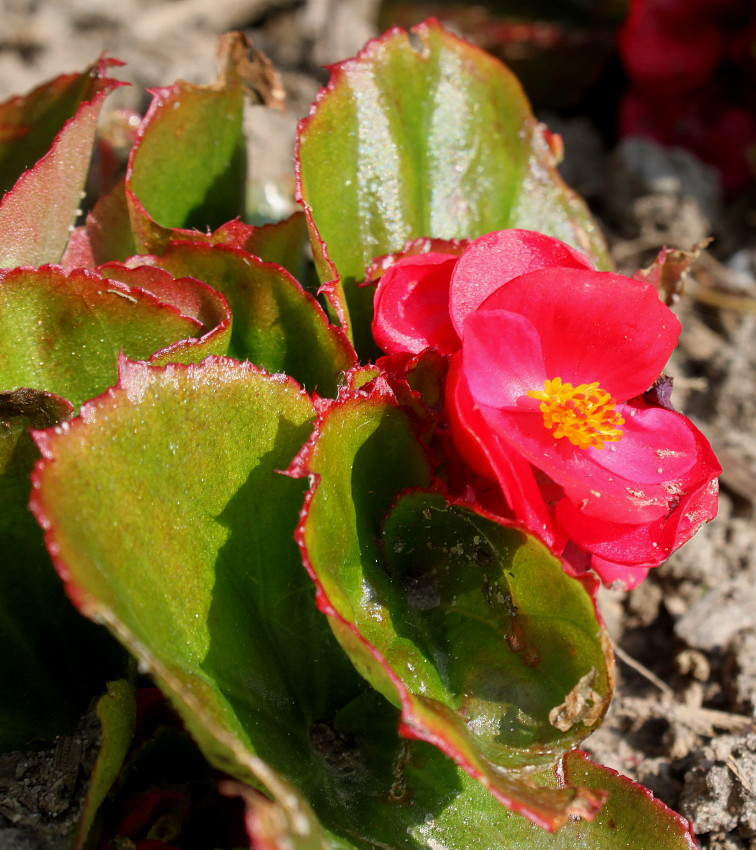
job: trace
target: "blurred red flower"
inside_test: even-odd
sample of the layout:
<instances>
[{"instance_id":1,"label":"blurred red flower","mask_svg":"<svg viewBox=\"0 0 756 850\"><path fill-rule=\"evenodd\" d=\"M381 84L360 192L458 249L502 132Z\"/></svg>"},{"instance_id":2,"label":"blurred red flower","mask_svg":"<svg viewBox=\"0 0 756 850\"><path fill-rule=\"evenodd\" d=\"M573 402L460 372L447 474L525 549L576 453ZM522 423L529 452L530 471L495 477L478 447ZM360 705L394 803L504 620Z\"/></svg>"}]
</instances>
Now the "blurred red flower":
<instances>
[{"instance_id":1,"label":"blurred red flower","mask_svg":"<svg viewBox=\"0 0 756 850\"><path fill-rule=\"evenodd\" d=\"M620 107L620 134L649 137L665 145L685 147L719 170L725 189L736 192L748 185L754 178L753 166L749 161L756 147L756 4L751 0L630 0L628 16L618 35L619 51L631 84Z\"/></svg>"}]
</instances>

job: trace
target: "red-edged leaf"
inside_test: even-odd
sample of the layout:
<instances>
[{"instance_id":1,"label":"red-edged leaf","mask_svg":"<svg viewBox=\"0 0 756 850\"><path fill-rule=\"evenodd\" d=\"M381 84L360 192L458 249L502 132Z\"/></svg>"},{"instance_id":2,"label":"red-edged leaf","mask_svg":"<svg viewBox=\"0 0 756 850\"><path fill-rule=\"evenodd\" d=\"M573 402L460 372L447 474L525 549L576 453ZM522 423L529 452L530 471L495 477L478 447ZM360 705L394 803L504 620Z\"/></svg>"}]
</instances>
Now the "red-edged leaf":
<instances>
[{"instance_id":1,"label":"red-edged leaf","mask_svg":"<svg viewBox=\"0 0 756 850\"><path fill-rule=\"evenodd\" d=\"M684 818L671 810L644 787L606 767L593 763L583 752L575 751L566 756L563 761L563 774L566 781L580 784L593 789L608 792L608 798L591 827L592 838L595 843L587 846L606 848L653 848L657 850L694 850L698 847L690 823ZM563 847L570 848L584 846L574 842L582 839L579 825L571 824L565 831Z\"/></svg>"},{"instance_id":2,"label":"red-edged leaf","mask_svg":"<svg viewBox=\"0 0 756 850\"><path fill-rule=\"evenodd\" d=\"M7 116L0 114L0 136L4 130L12 137L0 151L6 161L0 163L1 173L15 176L20 166L26 168L0 201L0 229L4 236L0 248L0 268L57 262L62 256L79 209L90 160L98 116L104 100L109 91L123 84L106 76L108 65L120 63L103 59L93 68L80 75L62 78L37 90L26 100L16 100L4 105L4 111L17 112L7 129ZM38 121L41 128L29 127ZM1 180L7 185L7 176Z\"/></svg>"},{"instance_id":3,"label":"red-edged leaf","mask_svg":"<svg viewBox=\"0 0 756 850\"><path fill-rule=\"evenodd\" d=\"M242 250L231 246L183 242L167 245L162 255L152 261L176 276L190 275L210 283L228 299L233 316L233 327L229 354L239 359L251 361L271 372L285 372L299 381L310 391L317 390L320 395L335 395L340 376L354 364L357 356L341 330L329 324L317 301L303 289L289 273L273 263L266 263Z\"/></svg>"},{"instance_id":4,"label":"red-edged leaf","mask_svg":"<svg viewBox=\"0 0 756 850\"><path fill-rule=\"evenodd\" d=\"M120 281L133 289L153 295L160 302L175 309L179 314L199 323L202 334L196 338L181 340L155 353L148 359L152 365L164 365L168 363L197 363L209 355L227 355L230 346L232 317L228 302L220 292L193 278L185 276L174 278L167 271L147 265L129 267L115 262L99 267L98 272L109 279Z\"/></svg>"},{"instance_id":5,"label":"red-edged leaf","mask_svg":"<svg viewBox=\"0 0 756 850\"><path fill-rule=\"evenodd\" d=\"M257 226L249 225L237 220L221 226L207 240L217 244L222 244L241 249L267 262L272 262L281 266L291 273L295 278L300 279L304 269L304 247L308 236L304 213L296 212L283 221Z\"/></svg>"},{"instance_id":6,"label":"red-edged leaf","mask_svg":"<svg viewBox=\"0 0 756 850\"><path fill-rule=\"evenodd\" d=\"M197 86L180 81L172 86L152 90L153 101L138 132L137 141L131 151L126 178L126 193L135 241L141 253L160 253L161 247L171 238L170 229L213 230L243 214L246 182L246 147L242 126L244 84L237 66L221 68L218 80L213 86ZM239 33L226 35L226 40L238 41L243 38Z\"/></svg>"},{"instance_id":7,"label":"red-edged leaf","mask_svg":"<svg viewBox=\"0 0 756 850\"><path fill-rule=\"evenodd\" d=\"M350 312L359 351L368 338L369 299L352 286L375 256L400 250L408 238L470 238L509 226L537 230L558 237L582 250L602 267L611 263L603 240L584 204L564 185L556 170L556 156L547 131L534 118L516 78L497 60L447 32L433 20L407 31L395 29L372 41L354 58L331 67L331 82L320 92L308 118L300 124L297 150L299 195L308 215L314 252L322 280L329 282L328 291L337 312ZM337 273L329 271L328 257Z\"/></svg>"},{"instance_id":8,"label":"red-edged leaf","mask_svg":"<svg viewBox=\"0 0 756 850\"><path fill-rule=\"evenodd\" d=\"M313 480L298 533L303 559L318 588L318 606L330 617L333 631L359 671L402 712L402 734L433 743L494 794L503 804L550 830L563 824L571 812L592 817L602 797L577 789L535 789L509 770L548 764L590 732L606 710L611 689L611 657L589 595L534 538L446 504L442 497L420 492L399 501L382 532L383 520L400 490L430 484L426 460L407 420L378 381L371 389L342 394L336 402L322 404L314 436L292 466L292 473ZM552 719L579 694L584 700L566 723Z\"/></svg>"},{"instance_id":9,"label":"red-edged leaf","mask_svg":"<svg viewBox=\"0 0 756 850\"><path fill-rule=\"evenodd\" d=\"M152 250L161 250L172 241L200 242L204 244L218 244L241 249L267 262L274 262L283 267L296 277L302 274L305 256L304 250L307 234L305 218L300 211L283 221L261 226L249 225L237 219L223 224L211 234L178 228L163 229ZM101 197L87 217L85 224L73 232L61 263L66 269L93 268L113 261L123 262L137 253L123 182L118 184L113 190Z\"/></svg>"},{"instance_id":10,"label":"red-edged leaf","mask_svg":"<svg viewBox=\"0 0 756 850\"><path fill-rule=\"evenodd\" d=\"M242 781L264 788L307 821L309 810L290 783L321 800L332 778L327 764L310 741L311 726L339 710L362 685L314 605L311 581L302 569L293 535L304 486L276 471L284 468L309 433L313 404L294 381L226 358L210 358L199 366L172 365L162 369L121 359L118 385L83 406L81 415L60 427L34 434L44 456L35 472L32 508L46 531L47 545L69 594L83 613L108 625L170 697L210 761Z\"/></svg>"},{"instance_id":11,"label":"red-edged leaf","mask_svg":"<svg viewBox=\"0 0 756 850\"><path fill-rule=\"evenodd\" d=\"M167 303L146 290L148 278L152 276L157 292L182 285L170 280L165 272L149 269L145 272L122 270L126 278L137 276L139 288L83 270L66 274L59 266L44 266L38 269L14 269L0 275L0 387L34 387L56 393L76 405L102 391L115 380L117 354L124 352L133 357L146 359L157 353L171 357L196 360L225 347L228 340L228 321L209 330L197 318L183 314L176 306L178 294ZM192 282L185 285L209 301L218 302L214 315L221 315L222 297L209 292L202 284Z\"/></svg>"},{"instance_id":12,"label":"red-edged leaf","mask_svg":"<svg viewBox=\"0 0 756 850\"><path fill-rule=\"evenodd\" d=\"M46 154L51 148L56 137L63 127L76 113L83 103L91 100L100 92L120 83L106 77L108 66L121 65L117 60L101 58L95 65L80 73L66 74L44 83L25 95L14 97L0 104L0 195L8 191L22 174Z\"/></svg>"},{"instance_id":13,"label":"red-edged leaf","mask_svg":"<svg viewBox=\"0 0 756 850\"><path fill-rule=\"evenodd\" d=\"M258 849L346 850L371 846L404 850L440 846L455 850L499 846L520 850L567 850L574 847L613 848L638 815L647 817L643 795L628 794L620 828L573 821L552 835L503 808L489 791L433 746L397 737L399 712L373 690L364 691L312 601L312 584L302 569L292 537L303 484L276 474L309 431L310 403L290 380L266 376L248 364L213 358L200 366L155 368L122 362L120 385L85 406L79 419L36 435L45 459L37 466L32 504L69 593L89 616L103 619L168 693L211 763L245 782L268 789L272 804L250 795L250 831ZM362 442L351 426L340 430L344 442L361 446L358 463L334 465L343 483L354 477L360 518L361 552L344 530L338 511L352 515L352 503L340 497L332 507L337 520L320 544L352 555L345 594L360 590L370 605L372 588L362 586L360 560L381 561L379 519L392 488L367 474L379 461L387 481L410 484L425 477L424 460L409 445L398 411L387 415L391 451L383 451L386 432L362 422ZM550 771L532 773L530 794L539 798L564 794ZM606 775L585 782L601 793ZM663 839L655 848L679 850L681 845ZM367 374L363 369L351 382L357 386ZM378 405L377 396L359 396Z\"/></svg>"}]
</instances>

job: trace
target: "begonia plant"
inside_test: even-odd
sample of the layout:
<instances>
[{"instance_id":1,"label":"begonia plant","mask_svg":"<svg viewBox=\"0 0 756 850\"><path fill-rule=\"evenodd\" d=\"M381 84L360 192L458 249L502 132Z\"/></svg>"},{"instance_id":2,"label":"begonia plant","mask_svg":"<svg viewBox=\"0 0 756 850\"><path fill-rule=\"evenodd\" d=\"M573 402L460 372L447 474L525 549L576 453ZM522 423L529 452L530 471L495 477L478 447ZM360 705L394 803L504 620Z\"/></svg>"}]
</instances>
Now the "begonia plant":
<instances>
[{"instance_id":1,"label":"begonia plant","mask_svg":"<svg viewBox=\"0 0 756 850\"><path fill-rule=\"evenodd\" d=\"M629 588L638 584L651 566L657 566L716 513L718 464L705 438L686 417L658 403L650 390L659 378L678 338L681 325L650 283L594 270L589 260L557 239L529 231L512 229L480 236L458 256L433 252L397 260L384 274L376 291L374 329L375 340L389 353L418 352L430 347L450 357L445 409L453 448L467 463L456 488L473 487L473 472L491 501L490 482L498 482L499 513L514 518L573 563L591 566L605 582L619 581Z\"/></svg>"},{"instance_id":2,"label":"begonia plant","mask_svg":"<svg viewBox=\"0 0 756 850\"><path fill-rule=\"evenodd\" d=\"M224 38L222 71L215 85L161 87L136 132L123 179L103 181L83 220L77 220L99 110L113 87L108 59L0 105L3 242L0 251L0 373L3 383L0 627L5 648L0 741L5 751L65 732L95 696L103 736L73 847L149 847L240 846L233 819L247 828L243 841L257 850L348 848L695 848L691 827L642 787L591 761L578 746L601 722L612 696L614 656L596 604L599 581L632 587L715 514L718 465L703 435L668 404L663 371L680 326L651 280L662 275L617 276L591 213L556 173L557 142L534 118L515 78L501 63L429 21L408 32L391 30L336 67L298 131L295 162L301 211L284 221L253 227L245 191L244 94L261 97L259 70L275 89L275 72L235 34ZM235 809L198 799L178 773L161 789L135 785L148 763L189 734ZM319 279L303 263L307 240Z\"/></svg>"}]
</instances>

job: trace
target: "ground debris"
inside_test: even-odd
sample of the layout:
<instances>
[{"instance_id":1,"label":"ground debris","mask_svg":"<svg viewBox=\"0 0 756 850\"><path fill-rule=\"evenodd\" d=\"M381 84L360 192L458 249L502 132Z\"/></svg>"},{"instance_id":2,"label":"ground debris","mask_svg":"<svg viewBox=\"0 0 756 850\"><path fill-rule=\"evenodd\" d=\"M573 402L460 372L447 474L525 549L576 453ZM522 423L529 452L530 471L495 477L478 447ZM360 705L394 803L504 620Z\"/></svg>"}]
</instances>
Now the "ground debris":
<instances>
[{"instance_id":1,"label":"ground debris","mask_svg":"<svg viewBox=\"0 0 756 850\"><path fill-rule=\"evenodd\" d=\"M718 835L733 833L739 838L756 842L756 727L742 734L719 737L695 754L693 766L685 775L680 805L682 814L693 821L699 834L711 833Z\"/></svg>"},{"instance_id":2,"label":"ground debris","mask_svg":"<svg viewBox=\"0 0 756 850\"><path fill-rule=\"evenodd\" d=\"M82 720L73 734L59 737L53 744L39 745L36 749L24 752L11 752L0 754L0 850L68 850L77 825L83 798L99 744L100 727L93 709Z\"/></svg>"}]
</instances>

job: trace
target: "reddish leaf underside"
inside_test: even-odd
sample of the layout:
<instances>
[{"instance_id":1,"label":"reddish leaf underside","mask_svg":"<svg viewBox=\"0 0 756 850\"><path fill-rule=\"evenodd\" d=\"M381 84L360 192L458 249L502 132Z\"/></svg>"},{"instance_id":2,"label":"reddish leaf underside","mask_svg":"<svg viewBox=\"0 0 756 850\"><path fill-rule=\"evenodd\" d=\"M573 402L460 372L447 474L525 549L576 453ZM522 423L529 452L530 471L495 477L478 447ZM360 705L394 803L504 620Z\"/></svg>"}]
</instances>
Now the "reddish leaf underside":
<instances>
[{"instance_id":1,"label":"reddish leaf underside","mask_svg":"<svg viewBox=\"0 0 756 850\"><path fill-rule=\"evenodd\" d=\"M98 93L120 83L107 78L108 67L121 65L117 60L101 58L95 65L80 73L65 74L44 83L25 95L14 97L0 104L0 195L8 191L23 173L32 166L48 152L66 122L72 119L81 106L95 97Z\"/></svg>"},{"instance_id":2,"label":"reddish leaf underside","mask_svg":"<svg viewBox=\"0 0 756 850\"><path fill-rule=\"evenodd\" d=\"M11 139L12 151L5 150L6 155L17 152L15 159L26 164L26 169L0 200L0 230L4 234L0 250L0 267L10 268L22 265L39 265L58 262L63 254L82 199L99 113L105 98L110 91L122 84L105 76L109 62L102 59L98 65L78 77L74 77L51 99L50 94L65 78L61 78L31 96L31 101L22 106L15 132L20 132L21 121L34 122L39 101L46 99L48 110L45 120L51 123L46 137L31 143L28 131ZM62 126L57 129L48 149L40 150L47 142L50 130L63 118ZM65 120L72 101L78 105L70 118ZM33 156L40 155L38 161L26 159L26 145ZM6 166L13 172L13 165L0 162L0 168Z\"/></svg>"},{"instance_id":3,"label":"reddish leaf underside","mask_svg":"<svg viewBox=\"0 0 756 850\"><path fill-rule=\"evenodd\" d=\"M210 355L228 355L231 338L232 314L226 298L215 289L192 277L174 277L164 270L148 265L141 266L110 263L99 268L98 272L109 279L117 280L136 290L151 294L162 303L175 309L180 315L196 321L200 326L201 336L181 340L156 352L148 359L152 365L164 365L168 363L196 363Z\"/></svg>"}]
</instances>

